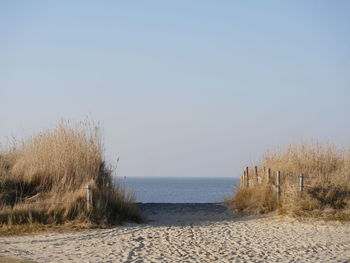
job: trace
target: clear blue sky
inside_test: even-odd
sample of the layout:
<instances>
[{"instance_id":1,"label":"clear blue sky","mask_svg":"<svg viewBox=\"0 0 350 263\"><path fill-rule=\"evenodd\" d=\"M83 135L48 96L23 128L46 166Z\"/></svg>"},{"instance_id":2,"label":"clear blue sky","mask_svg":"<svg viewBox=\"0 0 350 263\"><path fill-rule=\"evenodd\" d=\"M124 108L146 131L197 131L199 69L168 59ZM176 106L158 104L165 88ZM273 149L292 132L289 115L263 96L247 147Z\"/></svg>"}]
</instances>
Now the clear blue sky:
<instances>
[{"instance_id":1,"label":"clear blue sky","mask_svg":"<svg viewBox=\"0 0 350 263\"><path fill-rule=\"evenodd\" d=\"M284 146L305 139L328 140L347 147L350 139L350 1L316 1L53 1L0 1L0 142L6 145L6 136L24 137L54 125L61 119L82 120L87 115L102 124L108 160L114 160L120 155L120 176L239 176L241 168L256 161L266 150Z\"/></svg>"}]
</instances>

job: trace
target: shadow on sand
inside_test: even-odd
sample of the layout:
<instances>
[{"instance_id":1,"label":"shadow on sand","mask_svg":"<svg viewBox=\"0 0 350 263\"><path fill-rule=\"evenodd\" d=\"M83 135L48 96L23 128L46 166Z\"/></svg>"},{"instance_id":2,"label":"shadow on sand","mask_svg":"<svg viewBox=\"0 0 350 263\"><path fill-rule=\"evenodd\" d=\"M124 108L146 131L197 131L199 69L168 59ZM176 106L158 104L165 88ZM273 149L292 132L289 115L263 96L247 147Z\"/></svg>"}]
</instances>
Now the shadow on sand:
<instances>
[{"instance_id":1,"label":"shadow on sand","mask_svg":"<svg viewBox=\"0 0 350 263\"><path fill-rule=\"evenodd\" d=\"M262 216L242 216L234 212L232 207L229 207L223 203L139 203L139 207L146 220L146 225L155 226L181 226L203 224L209 224L214 222L235 221L245 221L259 218Z\"/></svg>"}]
</instances>

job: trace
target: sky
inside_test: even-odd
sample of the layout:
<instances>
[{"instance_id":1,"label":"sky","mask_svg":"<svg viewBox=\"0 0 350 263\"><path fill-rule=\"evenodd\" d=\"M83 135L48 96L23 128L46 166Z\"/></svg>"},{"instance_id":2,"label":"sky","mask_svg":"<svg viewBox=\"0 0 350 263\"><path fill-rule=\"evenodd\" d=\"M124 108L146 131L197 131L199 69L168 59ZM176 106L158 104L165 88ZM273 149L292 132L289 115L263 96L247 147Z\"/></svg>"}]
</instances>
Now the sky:
<instances>
[{"instance_id":1,"label":"sky","mask_svg":"<svg viewBox=\"0 0 350 263\"><path fill-rule=\"evenodd\" d=\"M167 177L239 177L244 166L257 163L263 153L305 140L328 141L348 148L350 140L350 1L189 1L0 1L0 142L2 147L6 146L9 137L23 138L55 125L62 119L77 121L84 120L86 116L100 123L104 139L107 160L113 163L120 156L118 172L119 176Z\"/></svg>"}]
</instances>

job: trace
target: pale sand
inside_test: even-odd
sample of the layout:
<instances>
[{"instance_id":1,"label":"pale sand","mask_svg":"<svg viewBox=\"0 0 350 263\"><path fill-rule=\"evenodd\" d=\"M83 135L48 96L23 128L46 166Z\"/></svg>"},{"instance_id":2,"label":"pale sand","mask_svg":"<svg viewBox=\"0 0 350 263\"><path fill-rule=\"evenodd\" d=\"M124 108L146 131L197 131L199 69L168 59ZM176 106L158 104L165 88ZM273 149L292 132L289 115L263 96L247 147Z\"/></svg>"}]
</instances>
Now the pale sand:
<instances>
[{"instance_id":1,"label":"pale sand","mask_svg":"<svg viewBox=\"0 0 350 263\"><path fill-rule=\"evenodd\" d=\"M350 262L350 225L338 222L325 222L313 220L302 222L290 218L273 216L267 217L241 217L231 214L224 206L212 204L145 204L140 207L149 219L154 220L142 225L131 224L106 230L93 230L76 233L54 233L31 236L0 238L0 257L13 257L42 262L208 262Z\"/></svg>"}]
</instances>

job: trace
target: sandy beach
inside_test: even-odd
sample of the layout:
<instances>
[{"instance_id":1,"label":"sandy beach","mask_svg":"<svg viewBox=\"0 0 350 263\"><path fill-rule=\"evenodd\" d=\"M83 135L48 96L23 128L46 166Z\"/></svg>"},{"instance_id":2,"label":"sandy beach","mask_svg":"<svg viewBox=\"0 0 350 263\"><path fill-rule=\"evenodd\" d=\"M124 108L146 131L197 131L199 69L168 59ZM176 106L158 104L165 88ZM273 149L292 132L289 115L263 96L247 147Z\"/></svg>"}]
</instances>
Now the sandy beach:
<instances>
[{"instance_id":1,"label":"sandy beach","mask_svg":"<svg viewBox=\"0 0 350 263\"><path fill-rule=\"evenodd\" d=\"M346 223L309 220L303 222L290 218L277 216L259 217L242 217L234 214L224 206L219 204L142 204L141 209L150 221L142 225L128 224L110 229L96 230L90 230L72 233L50 233L30 236L0 237L0 257L11 257L42 262L350 262L350 225Z\"/></svg>"}]
</instances>

